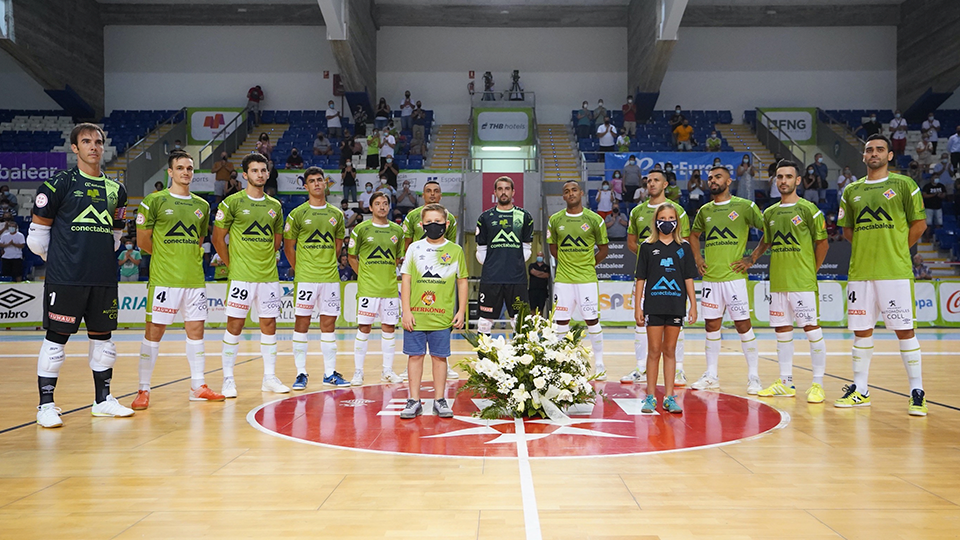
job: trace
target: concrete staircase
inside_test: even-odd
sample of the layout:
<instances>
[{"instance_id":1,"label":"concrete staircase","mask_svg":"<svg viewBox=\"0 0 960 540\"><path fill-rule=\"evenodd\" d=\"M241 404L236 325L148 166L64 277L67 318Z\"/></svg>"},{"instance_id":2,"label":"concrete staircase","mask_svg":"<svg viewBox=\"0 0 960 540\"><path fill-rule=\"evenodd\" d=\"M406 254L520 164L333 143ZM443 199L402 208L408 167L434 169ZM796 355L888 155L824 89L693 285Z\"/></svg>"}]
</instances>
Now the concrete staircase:
<instances>
[{"instance_id":1,"label":"concrete staircase","mask_svg":"<svg viewBox=\"0 0 960 540\"><path fill-rule=\"evenodd\" d=\"M538 128L538 139L543 162L543 182L552 182L581 181L581 175L578 163L578 150L571 131L565 124L540 124Z\"/></svg>"},{"instance_id":2,"label":"concrete staircase","mask_svg":"<svg viewBox=\"0 0 960 540\"><path fill-rule=\"evenodd\" d=\"M259 137L261 133L265 133L269 136L271 144L275 145L283 135L289 127L289 124L262 124L249 133L247 137L234 153L237 158L230 161L235 161L234 165L239 169L240 163L242 157L254 151ZM285 164L280 164L281 169Z\"/></svg>"},{"instance_id":3,"label":"concrete staircase","mask_svg":"<svg viewBox=\"0 0 960 540\"><path fill-rule=\"evenodd\" d=\"M830 129L839 135L843 137L845 141L849 143L855 148L859 148L862 144L856 137L850 134L848 130L844 129L844 126L836 124L830 124Z\"/></svg>"},{"instance_id":4,"label":"concrete staircase","mask_svg":"<svg viewBox=\"0 0 960 540\"><path fill-rule=\"evenodd\" d=\"M774 155L760 142L747 124L716 124L715 127L718 131L736 152L756 154L761 162L753 164L758 168L760 172L759 178L766 179L766 168L774 161Z\"/></svg>"},{"instance_id":5,"label":"concrete staircase","mask_svg":"<svg viewBox=\"0 0 960 540\"><path fill-rule=\"evenodd\" d=\"M470 135L469 126L458 124L446 124L441 126L432 134L431 148L427 158L426 169L460 169L463 165L463 160L468 159Z\"/></svg>"},{"instance_id":6,"label":"concrete staircase","mask_svg":"<svg viewBox=\"0 0 960 540\"><path fill-rule=\"evenodd\" d=\"M171 130L173 126L168 124L164 124L150 134L138 145L133 146L127 150L124 154L117 157L105 165L104 170L105 174L109 177L115 179L119 178L120 174L125 172L130 161L140 154L140 148L147 148L153 144ZM109 137L109 132L106 136Z\"/></svg>"},{"instance_id":7,"label":"concrete staircase","mask_svg":"<svg viewBox=\"0 0 960 540\"><path fill-rule=\"evenodd\" d=\"M949 252L940 252L933 243L925 242L918 242L917 247L917 253L921 255L924 261L924 264L928 266L934 278L940 278L957 277L956 265L949 264L950 256Z\"/></svg>"}]
</instances>

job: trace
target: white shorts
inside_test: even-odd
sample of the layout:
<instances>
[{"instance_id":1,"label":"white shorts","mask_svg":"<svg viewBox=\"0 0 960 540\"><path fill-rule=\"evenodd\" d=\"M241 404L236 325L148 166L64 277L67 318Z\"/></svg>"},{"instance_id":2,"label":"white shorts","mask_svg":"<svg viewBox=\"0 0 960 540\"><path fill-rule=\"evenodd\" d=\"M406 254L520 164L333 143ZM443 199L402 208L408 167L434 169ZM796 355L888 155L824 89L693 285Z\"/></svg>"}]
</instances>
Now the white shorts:
<instances>
[{"instance_id":1,"label":"white shorts","mask_svg":"<svg viewBox=\"0 0 960 540\"><path fill-rule=\"evenodd\" d=\"M312 317L319 304L319 316L339 316L341 307L340 296L340 282L335 283L297 283L295 294L295 316L308 316Z\"/></svg>"},{"instance_id":2,"label":"white shorts","mask_svg":"<svg viewBox=\"0 0 960 540\"><path fill-rule=\"evenodd\" d=\"M731 319L735 321L746 320L750 319L749 299L745 279L722 282L702 282L701 303L702 316L704 320L722 319L725 309L729 314Z\"/></svg>"},{"instance_id":3,"label":"white shorts","mask_svg":"<svg viewBox=\"0 0 960 540\"><path fill-rule=\"evenodd\" d=\"M914 330L914 295L912 280L901 279L899 280L862 281L849 281L847 287L848 328L853 331L873 330L881 314L887 329L898 330Z\"/></svg>"},{"instance_id":4,"label":"white shorts","mask_svg":"<svg viewBox=\"0 0 960 540\"><path fill-rule=\"evenodd\" d=\"M276 318L280 316L281 310L281 294L279 282L256 283L237 281L230 281L228 285L225 313L227 317L238 318L245 318L256 300L258 318Z\"/></svg>"},{"instance_id":5,"label":"white shorts","mask_svg":"<svg viewBox=\"0 0 960 540\"><path fill-rule=\"evenodd\" d=\"M554 299L555 311L554 320L571 320L574 308L578 306L582 319L587 320L594 320L599 318L599 311L598 300L599 294L598 283L591 283L574 284L566 283L554 283Z\"/></svg>"},{"instance_id":6,"label":"white shorts","mask_svg":"<svg viewBox=\"0 0 960 540\"><path fill-rule=\"evenodd\" d=\"M358 297L357 308L357 323L361 325L371 325L378 315L382 324L395 326L398 323L400 315L400 299L395 297L389 298L363 297Z\"/></svg>"},{"instance_id":7,"label":"white shorts","mask_svg":"<svg viewBox=\"0 0 960 540\"><path fill-rule=\"evenodd\" d=\"M172 324L177 313L182 311L183 321L206 321L208 306L205 288L182 288L151 286L148 290L146 321L165 326Z\"/></svg>"},{"instance_id":8,"label":"white shorts","mask_svg":"<svg viewBox=\"0 0 960 540\"><path fill-rule=\"evenodd\" d=\"M817 292L771 292L771 301L769 311L769 326L774 328L781 327L793 326L795 322L798 327L815 326L819 325L818 314Z\"/></svg>"}]
</instances>

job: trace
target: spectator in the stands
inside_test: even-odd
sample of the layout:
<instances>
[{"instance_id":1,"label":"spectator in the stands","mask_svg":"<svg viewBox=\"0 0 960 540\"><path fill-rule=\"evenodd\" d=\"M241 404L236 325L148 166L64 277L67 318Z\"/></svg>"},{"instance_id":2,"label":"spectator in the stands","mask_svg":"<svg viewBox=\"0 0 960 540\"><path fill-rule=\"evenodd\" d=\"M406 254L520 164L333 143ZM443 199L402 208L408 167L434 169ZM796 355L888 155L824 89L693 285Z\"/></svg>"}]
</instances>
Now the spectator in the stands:
<instances>
[{"instance_id":1,"label":"spectator in the stands","mask_svg":"<svg viewBox=\"0 0 960 540\"><path fill-rule=\"evenodd\" d=\"M621 173L618 169L612 172L612 177L610 181L611 189L615 197L618 202L623 200L623 178Z\"/></svg>"},{"instance_id":2,"label":"spectator in the stands","mask_svg":"<svg viewBox=\"0 0 960 540\"><path fill-rule=\"evenodd\" d=\"M773 162L768 166L768 178L775 178L779 162L783 159L781 154L775 154ZM774 183L774 189L775 187L775 181Z\"/></svg>"},{"instance_id":3,"label":"spectator in the stands","mask_svg":"<svg viewBox=\"0 0 960 540\"><path fill-rule=\"evenodd\" d=\"M615 151L615 147L617 130L615 126L611 123L609 116L605 116L602 124L598 126L596 131L598 139L599 151L604 152L611 152Z\"/></svg>"},{"instance_id":4,"label":"spectator in the stands","mask_svg":"<svg viewBox=\"0 0 960 540\"><path fill-rule=\"evenodd\" d=\"M819 182L818 183L821 187L817 189L826 189L829 172L828 166L826 164L821 153L817 153L814 157L814 161L812 165Z\"/></svg>"},{"instance_id":5,"label":"spectator in the stands","mask_svg":"<svg viewBox=\"0 0 960 540\"><path fill-rule=\"evenodd\" d=\"M374 131L371 135L367 137L367 144L366 167L368 169L378 169L380 164L379 155L379 149L381 133L380 131Z\"/></svg>"},{"instance_id":6,"label":"spectator in the stands","mask_svg":"<svg viewBox=\"0 0 960 540\"><path fill-rule=\"evenodd\" d=\"M179 138L174 140L173 150L182 150L183 148L182 142Z\"/></svg>"},{"instance_id":7,"label":"spectator in the stands","mask_svg":"<svg viewBox=\"0 0 960 540\"><path fill-rule=\"evenodd\" d=\"M629 152L630 138L626 133L620 133L618 136L616 141L617 151L622 152Z\"/></svg>"},{"instance_id":8,"label":"spectator in the stands","mask_svg":"<svg viewBox=\"0 0 960 540\"><path fill-rule=\"evenodd\" d=\"M3 231L0 235L0 251L2 251L2 275L12 278L13 282L18 282L22 281L23 269L23 248L25 244L25 237L18 229L15 219L8 219L3 223L4 227Z\"/></svg>"},{"instance_id":9,"label":"spectator in the stands","mask_svg":"<svg viewBox=\"0 0 960 540\"><path fill-rule=\"evenodd\" d=\"M632 202L636 205L641 203L646 200L648 195L647 182L647 177L641 177L641 182L640 186L636 188L633 192L632 198Z\"/></svg>"},{"instance_id":10,"label":"spectator in the stands","mask_svg":"<svg viewBox=\"0 0 960 540\"><path fill-rule=\"evenodd\" d=\"M231 174L227 184L225 193L224 197L227 197L242 190L243 188L241 183L238 178L238 174L235 170Z\"/></svg>"},{"instance_id":11,"label":"spectator in the stands","mask_svg":"<svg viewBox=\"0 0 960 540\"><path fill-rule=\"evenodd\" d=\"M665 188L664 193L667 198L674 202L679 202L681 194L681 192L673 166L671 162L667 162L664 167L664 175L668 181L668 186Z\"/></svg>"},{"instance_id":12,"label":"spectator in the stands","mask_svg":"<svg viewBox=\"0 0 960 540\"><path fill-rule=\"evenodd\" d=\"M606 108L604 107L602 99L598 101L598 106L594 110L592 115L594 132L599 125L601 121L608 117L608 113Z\"/></svg>"},{"instance_id":13,"label":"spectator in the stands","mask_svg":"<svg viewBox=\"0 0 960 540\"><path fill-rule=\"evenodd\" d=\"M348 159L352 160L354 154L361 150L349 130L344 130L343 137L339 144L340 153L339 160L339 164L342 169Z\"/></svg>"},{"instance_id":14,"label":"spectator in the stands","mask_svg":"<svg viewBox=\"0 0 960 540\"><path fill-rule=\"evenodd\" d=\"M606 218L611 212L616 203L616 201L608 181L604 180L601 185L601 187L596 196L597 208L597 214L604 218Z\"/></svg>"},{"instance_id":15,"label":"spectator in the stands","mask_svg":"<svg viewBox=\"0 0 960 540\"><path fill-rule=\"evenodd\" d=\"M947 143L947 150L950 156L951 164L955 170L960 170L960 124L956 128L956 133L950 136Z\"/></svg>"},{"instance_id":16,"label":"spectator in the stands","mask_svg":"<svg viewBox=\"0 0 960 540\"><path fill-rule=\"evenodd\" d=\"M353 117L355 128L355 135L358 137L366 137L367 123L368 117L365 110L362 106L358 105L353 112Z\"/></svg>"},{"instance_id":17,"label":"spectator in the stands","mask_svg":"<svg viewBox=\"0 0 960 540\"><path fill-rule=\"evenodd\" d=\"M386 157L383 161L379 173L380 177L386 178L386 183L395 188L397 185L397 179L400 171L392 157Z\"/></svg>"},{"instance_id":18,"label":"spectator in the stands","mask_svg":"<svg viewBox=\"0 0 960 540\"><path fill-rule=\"evenodd\" d=\"M936 119L934 113L930 112L926 120L921 125L922 132L927 135L928 139L932 146L932 151L934 155L936 155L938 142L939 138L938 133L941 127L940 121Z\"/></svg>"},{"instance_id":19,"label":"spectator in the stands","mask_svg":"<svg viewBox=\"0 0 960 540\"><path fill-rule=\"evenodd\" d=\"M921 140L917 143L915 148L916 152L917 160L923 170L926 170L935 160L935 145L930 140L930 134L924 133Z\"/></svg>"},{"instance_id":20,"label":"spectator in the stands","mask_svg":"<svg viewBox=\"0 0 960 540\"><path fill-rule=\"evenodd\" d=\"M375 128L379 131L386 127L392 115L392 111L385 98L380 98L377 108L375 118Z\"/></svg>"},{"instance_id":21,"label":"spectator in the stands","mask_svg":"<svg viewBox=\"0 0 960 540\"><path fill-rule=\"evenodd\" d=\"M426 144L423 138L423 133L422 130L419 132L415 131L409 146L409 156L422 156L426 154Z\"/></svg>"},{"instance_id":22,"label":"spectator in the stands","mask_svg":"<svg viewBox=\"0 0 960 540\"><path fill-rule=\"evenodd\" d=\"M370 182L366 182L364 188L364 192L361 194L359 199L360 203L360 211L365 214L370 213L369 201L373 193L373 184Z\"/></svg>"},{"instance_id":23,"label":"spectator in the stands","mask_svg":"<svg viewBox=\"0 0 960 540\"><path fill-rule=\"evenodd\" d=\"M584 139L591 136L592 117L592 113L588 107L588 102L584 101L582 104L582 108L577 113L577 135L578 139Z\"/></svg>"},{"instance_id":24,"label":"spectator in the stands","mask_svg":"<svg viewBox=\"0 0 960 540\"><path fill-rule=\"evenodd\" d=\"M758 174L756 166L752 164L750 154L744 154L741 163L737 168L736 172L736 176L738 183L738 196L753 201L757 200L754 192L756 188L754 180Z\"/></svg>"},{"instance_id":25,"label":"spectator in the stands","mask_svg":"<svg viewBox=\"0 0 960 540\"><path fill-rule=\"evenodd\" d=\"M395 211L395 217L404 217L411 211L418 206L418 202L416 193L410 189L410 180L406 180L402 182L402 188L397 195Z\"/></svg>"},{"instance_id":26,"label":"spectator in the stands","mask_svg":"<svg viewBox=\"0 0 960 540\"><path fill-rule=\"evenodd\" d=\"M361 216L350 207L346 200L341 200L341 209L344 214L344 222L347 233L351 232L353 228L360 220Z\"/></svg>"},{"instance_id":27,"label":"spectator in the stands","mask_svg":"<svg viewBox=\"0 0 960 540\"><path fill-rule=\"evenodd\" d=\"M11 207L15 207L18 205L18 201L17 196L10 192L9 186L5 185L0 186L0 201L6 201Z\"/></svg>"},{"instance_id":28,"label":"spectator in the stands","mask_svg":"<svg viewBox=\"0 0 960 540\"><path fill-rule=\"evenodd\" d=\"M722 143L722 139L718 135L715 129L705 141L706 148L708 152L717 152L721 151Z\"/></svg>"},{"instance_id":29,"label":"spectator in the stands","mask_svg":"<svg viewBox=\"0 0 960 540\"><path fill-rule=\"evenodd\" d=\"M271 196L276 196L278 189L278 184L279 172L275 164L272 160L268 160L267 167L268 165L268 177L265 185L264 186L264 192Z\"/></svg>"},{"instance_id":30,"label":"spectator in the stands","mask_svg":"<svg viewBox=\"0 0 960 540\"><path fill-rule=\"evenodd\" d=\"M528 291L531 309L540 311L540 313L546 313L549 311L547 307L549 296L550 267L544 261L544 255L542 251L537 253L536 260L528 266L529 282L529 287Z\"/></svg>"},{"instance_id":31,"label":"spectator in the stands","mask_svg":"<svg viewBox=\"0 0 960 540\"><path fill-rule=\"evenodd\" d=\"M120 267L120 281L129 282L134 282L139 280L139 269L142 259L140 251L135 248L133 238L127 238L123 249L118 257L118 264Z\"/></svg>"},{"instance_id":32,"label":"spectator in the stands","mask_svg":"<svg viewBox=\"0 0 960 540\"><path fill-rule=\"evenodd\" d=\"M927 227L924 233L924 237L929 240L937 229L943 226L943 222L942 205L947 196L947 186L940 182L940 177L934 173L929 181L922 189L922 194L926 216L926 221Z\"/></svg>"},{"instance_id":33,"label":"spectator in the stands","mask_svg":"<svg viewBox=\"0 0 960 540\"><path fill-rule=\"evenodd\" d=\"M357 275L353 270L348 261L348 256L346 252L341 252L338 258L338 271L340 280L344 282L353 281L357 279Z\"/></svg>"},{"instance_id":34,"label":"spectator in the stands","mask_svg":"<svg viewBox=\"0 0 960 540\"><path fill-rule=\"evenodd\" d=\"M247 106L253 114L255 119L255 125L259 125L261 116L261 103L264 99L264 94L260 86L258 85L249 89L247 94L248 102Z\"/></svg>"},{"instance_id":35,"label":"spectator in the stands","mask_svg":"<svg viewBox=\"0 0 960 540\"><path fill-rule=\"evenodd\" d=\"M625 239L626 237L629 221L627 217L620 213L618 205L613 205L612 212L605 216L604 220L608 238L614 240L618 240Z\"/></svg>"},{"instance_id":36,"label":"spectator in the stands","mask_svg":"<svg viewBox=\"0 0 960 540\"><path fill-rule=\"evenodd\" d=\"M940 162L934 165L931 171L933 175L939 178L940 182L944 185L949 185L957 170L950 161L950 157L948 153L944 152L941 156Z\"/></svg>"},{"instance_id":37,"label":"spectator in the stands","mask_svg":"<svg viewBox=\"0 0 960 540\"><path fill-rule=\"evenodd\" d=\"M291 152L286 161L285 168L289 170L298 170L304 168L304 161L297 148L292 148Z\"/></svg>"},{"instance_id":38,"label":"spectator in the stands","mask_svg":"<svg viewBox=\"0 0 960 540\"><path fill-rule=\"evenodd\" d=\"M328 103L328 108L325 114L328 133L331 138L340 138L341 134L341 113L336 109L334 101L330 100Z\"/></svg>"},{"instance_id":39,"label":"spectator in the stands","mask_svg":"<svg viewBox=\"0 0 960 540\"><path fill-rule=\"evenodd\" d=\"M668 120L669 127L671 132L674 146L677 144L676 134L675 130L683 124L686 119L682 112L681 106L677 105L674 113Z\"/></svg>"},{"instance_id":40,"label":"spectator in the stands","mask_svg":"<svg viewBox=\"0 0 960 540\"><path fill-rule=\"evenodd\" d=\"M664 164L663 169L664 175L667 180L669 185L676 185L677 179L676 173L674 171L674 167L672 163L668 161Z\"/></svg>"},{"instance_id":41,"label":"spectator in the stands","mask_svg":"<svg viewBox=\"0 0 960 540\"><path fill-rule=\"evenodd\" d=\"M409 90L407 90L404 95L404 99L400 101L401 121L401 131L412 131L412 114L415 107L414 103L411 99L411 94Z\"/></svg>"},{"instance_id":42,"label":"spectator in the stands","mask_svg":"<svg viewBox=\"0 0 960 540\"><path fill-rule=\"evenodd\" d=\"M378 191L385 194L390 202L390 212L388 215L392 216L396 205L397 191L395 187L391 185L388 181L387 175L381 174L379 178L379 184L375 187L374 192Z\"/></svg>"},{"instance_id":43,"label":"spectator in the stands","mask_svg":"<svg viewBox=\"0 0 960 540\"><path fill-rule=\"evenodd\" d=\"M920 165L917 160L912 160L909 164L906 172L909 177L914 180L918 187L922 184L922 177L923 173Z\"/></svg>"},{"instance_id":44,"label":"spectator in the stands","mask_svg":"<svg viewBox=\"0 0 960 540\"><path fill-rule=\"evenodd\" d=\"M633 102L633 96L627 96L627 102L622 106L623 118L623 133L631 137L636 134L636 115L637 111L636 106Z\"/></svg>"},{"instance_id":45,"label":"spectator in the stands","mask_svg":"<svg viewBox=\"0 0 960 540\"><path fill-rule=\"evenodd\" d=\"M416 103L416 107L411 114L413 125L412 132L412 136L415 140L418 137L423 140L425 139L425 128L427 121L426 111L422 107L422 103L418 100Z\"/></svg>"},{"instance_id":46,"label":"spectator in the stands","mask_svg":"<svg viewBox=\"0 0 960 540\"><path fill-rule=\"evenodd\" d=\"M871 113L870 118L859 127L863 132L863 138L866 139L875 134L882 133L882 126L877 120L876 113Z\"/></svg>"},{"instance_id":47,"label":"spectator in the stands","mask_svg":"<svg viewBox=\"0 0 960 540\"><path fill-rule=\"evenodd\" d=\"M324 155L326 156L333 155L333 149L329 140L323 132L319 132L313 143L313 154L317 156Z\"/></svg>"},{"instance_id":48,"label":"spectator in the stands","mask_svg":"<svg viewBox=\"0 0 960 540\"><path fill-rule=\"evenodd\" d=\"M358 201L357 194L357 172L353 165L353 159L348 159L341 170L341 184L343 191L343 202L349 202L351 201L356 203Z\"/></svg>"},{"instance_id":49,"label":"spectator in the stands","mask_svg":"<svg viewBox=\"0 0 960 540\"><path fill-rule=\"evenodd\" d=\"M932 274L928 266L925 265L922 256L918 253L912 257L913 266L912 266L915 279L928 280L932 279Z\"/></svg>"},{"instance_id":50,"label":"spectator in the stands","mask_svg":"<svg viewBox=\"0 0 960 540\"><path fill-rule=\"evenodd\" d=\"M163 182L159 181L156 181L154 185L155 191L161 191L163 190L165 186L164 186Z\"/></svg>"},{"instance_id":51,"label":"spectator in the stands","mask_svg":"<svg viewBox=\"0 0 960 540\"><path fill-rule=\"evenodd\" d=\"M9 201L3 199L0 203L0 216L7 216L16 217L18 213L18 205L11 205Z\"/></svg>"},{"instance_id":52,"label":"spectator in the stands","mask_svg":"<svg viewBox=\"0 0 960 540\"><path fill-rule=\"evenodd\" d=\"M891 147L897 157L901 156L905 154L907 137L908 125L907 121L903 117L899 109L894 112L894 117L889 124L889 128L891 133Z\"/></svg>"},{"instance_id":53,"label":"spectator in the stands","mask_svg":"<svg viewBox=\"0 0 960 540\"><path fill-rule=\"evenodd\" d=\"M381 161L390 158L392 159L395 154L395 150L397 142L395 137L391 132L388 126L383 129L383 134L380 140L379 147L379 153Z\"/></svg>"},{"instance_id":54,"label":"spectator in the stands","mask_svg":"<svg viewBox=\"0 0 960 540\"><path fill-rule=\"evenodd\" d=\"M637 163L636 156L631 154L623 168L623 179L626 190L628 194L632 195L637 188L641 185L641 170Z\"/></svg>"},{"instance_id":55,"label":"spectator in the stands","mask_svg":"<svg viewBox=\"0 0 960 540\"><path fill-rule=\"evenodd\" d=\"M835 242L843 240L842 231L837 225L837 218L836 213L830 212L826 215L825 224L829 242Z\"/></svg>"},{"instance_id":56,"label":"spectator in the stands","mask_svg":"<svg viewBox=\"0 0 960 540\"><path fill-rule=\"evenodd\" d=\"M220 201L224 198L228 181L231 174L235 172L235 166L229 161L227 152L222 152L220 160L213 164L211 171L215 176L214 192L216 199L215 206L218 206Z\"/></svg>"},{"instance_id":57,"label":"spectator in the stands","mask_svg":"<svg viewBox=\"0 0 960 540\"><path fill-rule=\"evenodd\" d=\"M858 179L853 175L853 174L849 166L843 168L842 172L837 180L838 200L841 196L845 188Z\"/></svg>"},{"instance_id":58,"label":"spectator in the stands","mask_svg":"<svg viewBox=\"0 0 960 540\"><path fill-rule=\"evenodd\" d=\"M684 119L681 125L675 128L674 131L675 139L677 143L677 149L680 151L691 151L695 142L693 139L693 134L694 130L692 126L690 126L688 120Z\"/></svg>"},{"instance_id":59,"label":"spectator in the stands","mask_svg":"<svg viewBox=\"0 0 960 540\"><path fill-rule=\"evenodd\" d=\"M705 202L706 196L706 185L702 178L700 169L694 169L691 173L687 188L689 204L687 210L689 216L696 216L699 209Z\"/></svg>"},{"instance_id":60,"label":"spectator in the stands","mask_svg":"<svg viewBox=\"0 0 960 540\"><path fill-rule=\"evenodd\" d=\"M269 160L271 156L273 150L273 146L270 141L269 135L263 131L259 136L255 147L255 151L261 154Z\"/></svg>"},{"instance_id":61,"label":"spectator in the stands","mask_svg":"<svg viewBox=\"0 0 960 540\"><path fill-rule=\"evenodd\" d=\"M960 221L960 176L958 176L954 183L953 206L954 214L958 221Z\"/></svg>"},{"instance_id":62,"label":"spectator in the stands","mask_svg":"<svg viewBox=\"0 0 960 540\"><path fill-rule=\"evenodd\" d=\"M819 204L820 196L818 188L819 184L819 179L813 165L809 165L807 168L805 173L802 178L801 186L803 190L802 196L815 204Z\"/></svg>"}]
</instances>

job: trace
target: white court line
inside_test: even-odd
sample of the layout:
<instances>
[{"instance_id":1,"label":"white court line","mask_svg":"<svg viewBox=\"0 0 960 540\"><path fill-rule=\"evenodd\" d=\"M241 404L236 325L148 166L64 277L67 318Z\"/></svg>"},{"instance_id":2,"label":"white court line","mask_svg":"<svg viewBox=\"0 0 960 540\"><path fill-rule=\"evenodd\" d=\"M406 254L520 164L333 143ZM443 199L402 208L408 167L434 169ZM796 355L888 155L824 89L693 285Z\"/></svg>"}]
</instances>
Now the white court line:
<instances>
[{"instance_id":1,"label":"white court line","mask_svg":"<svg viewBox=\"0 0 960 540\"><path fill-rule=\"evenodd\" d=\"M932 351L922 352L922 356L958 356L959 352ZM619 351L604 351L604 356L635 356L635 352ZM0 354L0 358L19 358L36 356L32 354ZM473 356L475 351L452 351L450 356ZM899 352L874 352L872 356L900 356ZM183 353L159 353L159 357L184 357ZM850 352L827 352L826 356L850 356ZM720 356L743 356L742 352L719 352ZM684 356L703 356L706 354L700 351L690 352L685 351ZM139 357L139 353L118 353L116 357ZM354 357L354 351L339 351L337 355ZM88 354L80 353L65 354L66 357L88 357ZM761 351L759 355L775 356L777 351ZM373 356L382 355L382 351L368 351L367 356ZM293 356L293 352L278 352L277 356ZM809 352L795 352L793 356L809 356ZM221 353L207 351L206 356L221 356ZM308 356L321 356L323 352L307 352ZM260 357L255 353L247 353L251 356ZM245 356L242 352L239 356ZM402 356L401 352L398 356Z\"/></svg>"},{"instance_id":2,"label":"white court line","mask_svg":"<svg viewBox=\"0 0 960 540\"><path fill-rule=\"evenodd\" d=\"M542 540L542 536L536 499L525 435L524 423L522 418L514 418L517 437L517 450L525 530L527 540Z\"/></svg>"}]
</instances>

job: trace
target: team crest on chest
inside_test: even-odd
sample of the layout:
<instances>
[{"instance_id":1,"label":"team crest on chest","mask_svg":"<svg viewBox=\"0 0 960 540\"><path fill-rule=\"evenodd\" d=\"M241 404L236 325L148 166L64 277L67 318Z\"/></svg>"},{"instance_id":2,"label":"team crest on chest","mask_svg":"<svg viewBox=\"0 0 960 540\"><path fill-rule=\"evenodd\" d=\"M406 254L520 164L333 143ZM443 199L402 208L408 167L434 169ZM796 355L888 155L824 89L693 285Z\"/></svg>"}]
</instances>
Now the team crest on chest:
<instances>
[{"instance_id":1,"label":"team crest on chest","mask_svg":"<svg viewBox=\"0 0 960 540\"><path fill-rule=\"evenodd\" d=\"M587 223L583 223L580 227L584 232L588 231L590 227L589 226Z\"/></svg>"},{"instance_id":2,"label":"team crest on chest","mask_svg":"<svg viewBox=\"0 0 960 540\"><path fill-rule=\"evenodd\" d=\"M889 200L890 199L896 195L896 193L891 189L887 189L883 194L884 197Z\"/></svg>"},{"instance_id":3,"label":"team crest on chest","mask_svg":"<svg viewBox=\"0 0 960 540\"><path fill-rule=\"evenodd\" d=\"M443 262L446 263L450 261L452 257L451 256L449 253L445 253L440 257Z\"/></svg>"},{"instance_id":4,"label":"team crest on chest","mask_svg":"<svg viewBox=\"0 0 960 540\"><path fill-rule=\"evenodd\" d=\"M798 215L796 216L795 216L791 219L792 223L796 226L798 226L803 222L802 218Z\"/></svg>"},{"instance_id":5,"label":"team crest on chest","mask_svg":"<svg viewBox=\"0 0 960 540\"><path fill-rule=\"evenodd\" d=\"M199 219L203 219L203 213L201 210L197 209L196 209L194 213L197 217Z\"/></svg>"},{"instance_id":6,"label":"team crest on chest","mask_svg":"<svg viewBox=\"0 0 960 540\"><path fill-rule=\"evenodd\" d=\"M392 243L396 244L398 241L397 235L396 237L395 235L390 238L390 239Z\"/></svg>"},{"instance_id":7,"label":"team crest on chest","mask_svg":"<svg viewBox=\"0 0 960 540\"><path fill-rule=\"evenodd\" d=\"M268 215L272 218L276 217L277 214L276 214L275 210L271 209L268 211Z\"/></svg>"},{"instance_id":8,"label":"team crest on chest","mask_svg":"<svg viewBox=\"0 0 960 540\"><path fill-rule=\"evenodd\" d=\"M739 215L736 211L732 211L728 216L731 221L735 221L739 216Z\"/></svg>"},{"instance_id":9,"label":"team crest on chest","mask_svg":"<svg viewBox=\"0 0 960 540\"><path fill-rule=\"evenodd\" d=\"M336 218L335 217L331 217L329 220L329 222L330 224L335 226L337 222Z\"/></svg>"}]
</instances>

